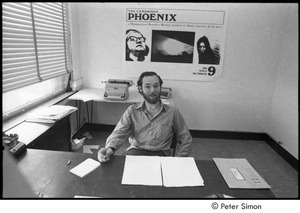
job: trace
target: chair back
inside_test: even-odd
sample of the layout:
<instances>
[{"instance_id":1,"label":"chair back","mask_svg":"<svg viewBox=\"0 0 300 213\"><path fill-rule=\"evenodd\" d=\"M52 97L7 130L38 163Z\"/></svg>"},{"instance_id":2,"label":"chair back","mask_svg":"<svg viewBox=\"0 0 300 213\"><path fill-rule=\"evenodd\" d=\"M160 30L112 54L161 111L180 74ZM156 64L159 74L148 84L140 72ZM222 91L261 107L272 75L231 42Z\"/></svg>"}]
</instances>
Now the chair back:
<instances>
[{"instance_id":1,"label":"chair back","mask_svg":"<svg viewBox=\"0 0 300 213\"><path fill-rule=\"evenodd\" d=\"M171 156L174 156L172 157L176 156L177 146L177 138L174 130L174 134L172 140L171 147L170 145L171 151Z\"/></svg>"}]
</instances>

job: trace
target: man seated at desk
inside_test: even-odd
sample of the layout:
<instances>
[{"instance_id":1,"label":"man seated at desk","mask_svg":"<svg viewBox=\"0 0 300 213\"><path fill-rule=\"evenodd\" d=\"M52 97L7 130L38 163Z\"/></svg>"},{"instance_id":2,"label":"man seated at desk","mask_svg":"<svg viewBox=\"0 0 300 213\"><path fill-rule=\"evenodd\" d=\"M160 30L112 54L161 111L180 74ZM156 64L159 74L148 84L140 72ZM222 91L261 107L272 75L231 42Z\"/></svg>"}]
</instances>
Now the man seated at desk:
<instances>
[{"instance_id":1,"label":"man seated at desk","mask_svg":"<svg viewBox=\"0 0 300 213\"><path fill-rule=\"evenodd\" d=\"M163 82L159 75L154 72L143 72L140 76L137 82L139 92L144 98L144 102L129 106L122 116L120 120L111 135L107 138L105 148L101 148L98 153L98 160L101 162L105 162L109 160L111 155L126 141L129 140L130 146L127 150L126 155L137 155L160 156L171 156L171 150L170 148L174 135L177 142L178 147L176 156L181 157L189 156L192 140L191 135L185 121L179 111L175 107L164 104L160 99L161 91Z\"/></svg>"}]
</instances>

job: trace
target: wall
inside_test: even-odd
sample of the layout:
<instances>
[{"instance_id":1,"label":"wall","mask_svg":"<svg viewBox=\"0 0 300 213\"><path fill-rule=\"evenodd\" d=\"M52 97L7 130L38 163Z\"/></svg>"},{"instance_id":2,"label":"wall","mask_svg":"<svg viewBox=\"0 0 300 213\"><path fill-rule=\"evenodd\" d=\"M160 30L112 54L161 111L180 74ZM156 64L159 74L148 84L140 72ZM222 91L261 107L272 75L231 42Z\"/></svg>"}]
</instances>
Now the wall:
<instances>
[{"instance_id":1,"label":"wall","mask_svg":"<svg viewBox=\"0 0 300 213\"><path fill-rule=\"evenodd\" d=\"M278 68L279 68L277 73L272 103L269 108L269 115L267 113L265 125L266 132L278 141L282 142L283 147L291 152L291 154L298 158L298 119L298 78L298 58L299 54L298 49L294 48L299 46L299 37L298 26L298 17L295 15L298 11L296 7L289 7L286 12L286 19L288 24L283 26L283 31L288 32L280 44L281 48L281 55Z\"/></svg>"},{"instance_id":2,"label":"wall","mask_svg":"<svg viewBox=\"0 0 300 213\"><path fill-rule=\"evenodd\" d=\"M224 10L228 12L227 32L225 52L225 61L223 69L223 75L219 80L212 82L166 80L164 85L172 87L176 105L183 115L190 129L197 130L214 130L256 132L277 132L277 135L273 134L276 139L281 137L288 138L290 134L278 132L278 126L273 124L277 113L283 111L273 106L274 102L281 100L286 93L278 94L283 88L286 92L289 88L295 91L298 82L289 84L289 80L279 80L282 76L282 68L286 66L286 57L292 65L287 78L293 78L298 69L297 60L290 57L291 53L296 55L298 45L294 45L291 40L287 49L282 52L281 42L289 39L295 39L296 35L292 35L286 29L298 27L296 21L290 22L289 17L297 15L296 4L276 4L250 3L246 4L232 3L225 4L207 3L162 4L149 4L140 3L129 6L150 8L156 7L179 9L211 9ZM126 4L82 3L72 3L72 17L75 34L72 34L78 42L74 50L74 70L82 75L84 87L105 87L101 82L111 78L125 78L122 68L122 62L124 58L122 50L124 32L122 31L125 20L125 14ZM94 108L96 113L93 119L95 123L115 124L126 107L122 105L98 104ZM297 106L291 95L283 105L287 107L292 106L291 114L288 123L286 117L281 117L281 123L287 125L292 122L293 126L297 125L298 112L294 110ZM293 143L286 147L289 151L296 150L297 144ZM148 68L141 67L141 72ZM298 135L293 128L293 135ZM291 139L286 139L288 144ZM291 11L291 15L285 15ZM161 70L155 70L158 74ZM101 113L105 109L107 113Z\"/></svg>"}]
</instances>

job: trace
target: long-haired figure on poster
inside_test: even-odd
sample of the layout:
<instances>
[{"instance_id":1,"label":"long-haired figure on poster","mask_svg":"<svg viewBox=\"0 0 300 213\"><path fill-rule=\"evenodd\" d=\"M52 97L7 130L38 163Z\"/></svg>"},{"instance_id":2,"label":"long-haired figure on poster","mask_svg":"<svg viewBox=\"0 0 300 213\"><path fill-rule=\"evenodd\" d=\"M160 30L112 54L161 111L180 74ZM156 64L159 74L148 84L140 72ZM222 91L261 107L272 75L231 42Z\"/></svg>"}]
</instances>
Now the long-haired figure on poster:
<instances>
[{"instance_id":1,"label":"long-haired figure on poster","mask_svg":"<svg viewBox=\"0 0 300 213\"><path fill-rule=\"evenodd\" d=\"M198 63L201 64L219 64L220 58L219 50L217 46L213 49L212 49L209 41L207 37L205 36L201 37L197 42L198 59Z\"/></svg>"},{"instance_id":2,"label":"long-haired figure on poster","mask_svg":"<svg viewBox=\"0 0 300 213\"><path fill-rule=\"evenodd\" d=\"M146 39L143 35L142 33L137 30L133 29L130 29L126 31L126 61L144 61L149 52L149 48L145 43Z\"/></svg>"}]
</instances>

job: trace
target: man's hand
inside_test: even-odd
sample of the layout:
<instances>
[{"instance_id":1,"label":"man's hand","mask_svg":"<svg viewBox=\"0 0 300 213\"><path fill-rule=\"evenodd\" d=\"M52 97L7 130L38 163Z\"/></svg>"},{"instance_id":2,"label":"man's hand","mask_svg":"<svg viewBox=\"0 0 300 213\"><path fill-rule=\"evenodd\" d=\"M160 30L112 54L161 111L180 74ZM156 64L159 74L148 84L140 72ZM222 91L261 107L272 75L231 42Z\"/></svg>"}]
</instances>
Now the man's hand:
<instances>
[{"instance_id":1,"label":"man's hand","mask_svg":"<svg viewBox=\"0 0 300 213\"><path fill-rule=\"evenodd\" d=\"M112 154L114 153L112 149L110 148L101 148L98 153L98 159L101 163L109 161Z\"/></svg>"}]
</instances>

